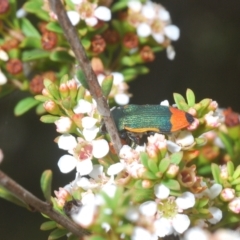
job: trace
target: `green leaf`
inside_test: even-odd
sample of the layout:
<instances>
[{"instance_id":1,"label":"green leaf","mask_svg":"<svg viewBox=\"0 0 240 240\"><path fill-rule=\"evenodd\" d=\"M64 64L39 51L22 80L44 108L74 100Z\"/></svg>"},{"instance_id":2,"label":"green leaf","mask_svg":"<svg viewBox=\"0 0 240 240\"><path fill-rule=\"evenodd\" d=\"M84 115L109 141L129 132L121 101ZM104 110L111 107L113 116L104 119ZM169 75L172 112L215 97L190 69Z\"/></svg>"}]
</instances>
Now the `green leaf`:
<instances>
[{"instance_id":1,"label":"green leaf","mask_svg":"<svg viewBox=\"0 0 240 240\"><path fill-rule=\"evenodd\" d=\"M76 100L78 103L79 100L84 98L86 90L83 86L80 86L78 89L78 91Z\"/></svg>"},{"instance_id":2,"label":"green leaf","mask_svg":"<svg viewBox=\"0 0 240 240\"><path fill-rule=\"evenodd\" d=\"M29 209L28 205L23 202L16 197L10 192L6 189L4 187L0 186L0 197L19 206L24 207L28 209Z\"/></svg>"},{"instance_id":3,"label":"green leaf","mask_svg":"<svg viewBox=\"0 0 240 240\"><path fill-rule=\"evenodd\" d=\"M221 183L220 178L220 170L218 165L214 163L213 164L212 162L211 167L213 178L214 179L216 183Z\"/></svg>"},{"instance_id":4,"label":"green leaf","mask_svg":"<svg viewBox=\"0 0 240 240\"><path fill-rule=\"evenodd\" d=\"M159 171L162 173L166 172L170 164L170 159L169 158L165 158L161 160L159 166Z\"/></svg>"},{"instance_id":5,"label":"green leaf","mask_svg":"<svg viewBox=\"0 0 240 240\"><path fill-rule=\"evenodd\" d=\"M232 139L226 134L222 132L219 132L219 136L223 143L227 152L230 156L232 159L234 155L234 145Z\"/></svg>"},{"instance_id":6,"label":"green leaf","mask_svg":"<svg viewBox=\"0 0 240 240\"><path fill-rule=\"evenodd\" d=\"M88 39L85 38L81 40L81 42L85 50L89 50L89 49L91 46L91 41Z\"/></svg>"},{"instance_id":7,"label":"green leaf","mask_svg":"<svg viewBox=\"0 0 240 240\"><path fill-rule=\"evenodd\" d=\"M88 237L88 240L106 240L106 238L99 236L91 236L93 237Z\"/></svg>"},{"instance_id":8,"label":"green leaf","mask_svg":"<svg viewBox=\"0 0 240 240\"><path fill-rule=\"evenodd\" d=\"M55 221L49 221L42 223L40 227L41 230L45 231L50 230L56 228L56 226L57 226Z\"/></svg>"},{"instance_id":9,"label":"green leaf","mask_svg":"<svg viewBox=\"0 0 240 240\"><path fill-rule=\"evenodd\" d=\"M57 229L53 231L52 231L49 236L48 239L49 240L53 240L58 239L66 235L69 231L65 229Z\"/></svg>"},{"instance_id":10,"label":"green leaf","mask_svg":"<svg viewBox=\"0 0 240 240\"><path fill-rule=\"evenodd\" d=\"M147 168L148 168L148 154L144 152L141 152L140 155L140 159L142 164Z\"/></svg>"},{"instance_id":11,"label":"green leaf","mask_svg":"<svg viewBox=\"0 0 240 240\"><path fill-rule=\"evenodd\" d=\"M32 49L34 50L29 50L23 51L22 56L22 61L26 62L29 61L45 58L49 57L50 53L50 52L40 49Z\"/></svg>"},{"instance_id":12,"label":"green leaf","mask_svg":"<svg viewBox=\"0 0 240 240\"><path fill-rule=\"evenodd\" d=\"M53 61L58 62L65 62L74 63L74 58L71 56L65 51L52 51L50 55L50 59Z\"/></svg>"},{"instance_id":13,"label":"green leaf","mask_svg":"<svg viewBox=\"0 0 240 240\"><path fill-rule=\"evenodd\" d=\"M9 49L8 54L9 58L19 58L20 53L20 49L18 48L14 48L10 50Z\"/></svg>"},{"instance_id":14,"label":"green leaf","mask_svg":"<svg viewBox=\"0 0 240 240\"><path fill-rule=\"evenodd\" d=\"M46 96L40 95L35 95L34 98L40 102L44 102L50 100L50 98Z\"/></svg>"},{"instance_id":15,"label":"green leaf","mask_svg":"<svg viewBox=\"0 0 240 240\"><path fill-rule=\"evenodd\" d=\"M155 174L149 171L145 171L143 174L143 178L145 179L154 180L157 178Z\"/></svg>"},{"instance_id":16,"label":"green leaf","mask_svg":"<svg viewBox=\"0 0 240 240\"><path fill-rule=\"evenodd\" d=\"M152 170L151 171L151 172L156 173L159 171L158 168L157 164L156 163L153 159L148 159L148 169Z\"/></svg>"},{"instance_id":17,"label":"green leaf","mask_svg":"<svg viewBox=\"0 0 240 240\"><path fill-rule=\"evenodd\" d=\"M39 101L35 99L32 97L28 97L26 98L25 98L19 101L16 106L15 105L14 112L15 116L19 116L25 113L29 110L35 106L39 104Z\"/></svg>"},{"instance_id":18,"label":"green leaf","mask_svg":"<svg viewBox=\"0 0 240 240\"><path fill-rule=\"evenodd\" d=\"M191 89L187 89L186 95L188 104L190 107L193 107L195 103L195 97L194 93Z\"/></svg>"},{"instance_id":19,"label":"green leaf","mask_svg":"<svg viewBox=\"0 0 240 240\"><path fill-rule=\"evenodd\" d=\"M147 67L143 66L138 66L134 68L128 68L122 71L122 73L124 76L124 81L128 82L129 81L135 78L137 75L142 74L146 74L150 71L149 70Z\"/></svg>"},{"instance_id":20,"label":"green leaf","mask_svg":"<svg viewBox=\"0 0 240 240\"><path fill-rule=\"evenodd\" d=\"M209 198L205 197L204 197L200 199L199 200L197 203L197 208L201 208L205 207L208 203L209 202Z\"/></svg>"},{"instance_id":21,"label":"green leaf","mask_svg":"<svg viewBox=\"0 0 240 240\"><path fill-rule=\"evenodd\" d=\"M46 29L48 29L50 31L57 33L63 34L63 31L61 27L58 22L50 22L46 25Z\"/></svg>"},{"instance_id":22,"label":"green leaf","mask_svg":"<svg viewBox=\"0 0 240 240\"><path fill-rule=\"evenodd\" d=\"M228 161L227 164L227 168L228 176L233 176L234 172L234 165L232 161Z\"/></svg>"},{"instance_id":23,"label":"green leaf","mask_svg":"<svg viewBox=\"0 0 240 240\"><path fill-rule=\"evenodd\" d=\"M52 171L50 170L46 170L42 173L40 181L41 187L42 190L45 198L48 202L51 202L51 192L52 176Z\"/></svg>"},{"instance_id":24,"label":"green leaf","mask_svg":"<svg viewBox=\"0 0 240 240\"><path fill-rule=\"evenodd\" d=\"M45 115L41 117L40 120L41 121L44 123L54 123L57 119L58 121L59 117L50 115Z\"/></svg>"},{"instance_id":25,"label":"green leaf","mask_svg":"<svg viewBox=\"0 0 240 240\"><path fill-rule=\"evenodd\" d=\"M28 38L23 38L25 39L21 42L20 47L23 48L41 48L41 40L39 38L33 37L26 37Z\"/></svg>"},{"instance_id":26,"label":"green leaf","mask_svg":"<svg viewBox=\"0 0 240 240\"><path fill-rule=\"evenodd\" d=\"M207 143L207 139L203 137L199 137L201 138L195 138L195 141L198 146L203 146Z\"/></svg>"},{"instance_id":27,"label":"green leaf","mask_svg":"<svg viewBox=\"0 0 240 240\"><path fill-rule=\"evenodd\" d=\"M162 180L162 183L171 190L175 190L177 191L181 189L180 185L178 181L173 179L166 179Z\"/></svg>"},{"instance_id":28,"label":"green leaf","mask_svg":"<svg viewBox=\"0 0 240 240\"><path fill-rule=\"evenodd\" d=\"M28 19L25 18L21 18L21 28L23 32L26 37L32 37L40 39L41 37L41 36L37 30Z\"/></svg>"},{"instance_id":29,"label":"green leaf","mask_svg":"<svg viewBox=\"0 0 240 240\"><path fill-rule=\"evenodd\" d=\"M101 88L102 88L103 95L106 97L108 97L108 96L110 93L112 88L113 82L113 75L108 75L110 76L105 77L105 79L103 80Z\"/></svg>"},{"instance_id":30,"label":"green leaf","mask_svg":"<svg viewBox=\"0 0 240 240\"><path fill-rule=\"evenodd\" d=\"M64 83L68 83L67 82L69 79L68 74L64 74L61 78L60 80L60 84Z\"/></svg>"},{"instance_id":31,"label":"green leaf","mask_svg":"<svg viewBox=\"0 0 240 240\"><path fill-rule=\"evenodd\" d=\"M198 111L197 109L198 117L203 117L208 111L208 107L212 100L210 99L204 99L199 102L200 106L200 108Z\"/></svg>"},{"instance_id":32,"label":"green leaf","mask_svg":"<svg viewBox=\"0 0 240 240\"><path fill-rule=\"evenodd\" d=\"M47 12L43 10L42 11L43 4L42 0L36 0L32 1L29 1L25 3L23 7L27 12L36 14L36 16L37 16L43 20L47 21L47 23L50 19L48 12Z\"/></svg>"},{"instance_id":33,"label":"green leaf","mask_svg":"<svg viewBox=\"0 0 240 240\"><path fill-rule=\"evenodd\" d=\"M76 72L76 74L77 78L85 89L89 89L88 83L85 75L81 69L78 69Z\"/></svg>"},{"instance_id":34,"label":"green leaf","mask_svg":"<svg viewBox=\"0 0 240 240\"><path fill-rule=\"evenodd\" d=\"M232 179L237 179L240 175L240 165L238 165L232 176L234 178Z\"/></svg>"},{"instance_id":35,"label":"green leaf","mask_svg":"<svg viewBox=\"0 0 240 240\"><path fill-rule=\"evenodd\" d=\"M182 103L186 103L185 99L184 98L181 94L175 93L173 94L174 100L176 104L179 109L183 110L181 107Z\"/></svg>"},{"instance_id":36,"label":"green leaf","mask_svg":"<svg viewBox=\"0 0 240 240\"><path fill-rule=\"evenodd\" d=\"M135 65L135 61L130 57L128 56L124 56L121 61L123 65L128 66L134 66Z\"/></svg>"},{"instance_id":37,"label":"green leaf","mask_svg":"<svg viewBox=\"0 0 240 240\"><path fill-rule=\"evenodd\" d=\"M181 151L179 152L177 152L170 155L170 159L171 163L178 165L179 165L183 157L183 152Z\"/></svg>"},{"instance_id":38,"label":"green leaf","mask_svg":"<svg viewBox=\"0 0 240 240\"><path fill-rule=\"evenodd\" d=\"M47 89L54 99L59 100L60 98L60 96L58 86L56 86L56 84L52 82L52 83L47 86ZM45 83L45 80L44 81Z\"/></svg>"},{"instance_id":39,"label":"green leaf","mask_svg":"<svg viewBox=\"0 0 240 240\"><path fill-rule=\"evenodd\" d=\"M79 237L75 236L76 235L71 234L68 238L67 240L79 240Z\"/></svg>"},{"instance_id":40,"label":"green leaf","mask_svg":"<svg viewBox=\"0 0 240 240\"><path fill-rule=\"evenodd\" d=\"M114 4L113 4L111 8L112 12L115 12L121 10L125 8L127 8L128 5L126 4L130 1L128 0L122 0L118 2L117 2Z\"/></svg>"},{"instance_id":41,"label":"green leaf","mask_svg":"<svg viewBox=\"0 0 240 240\"><path fill-rule=\"evenodd\" d=\"M44 108L42 103L41 103L39 104L38 104L35 110L37 115L41 115L45 113L46 113L46 112L45 108Z\"/></svg>"}]
</instances>

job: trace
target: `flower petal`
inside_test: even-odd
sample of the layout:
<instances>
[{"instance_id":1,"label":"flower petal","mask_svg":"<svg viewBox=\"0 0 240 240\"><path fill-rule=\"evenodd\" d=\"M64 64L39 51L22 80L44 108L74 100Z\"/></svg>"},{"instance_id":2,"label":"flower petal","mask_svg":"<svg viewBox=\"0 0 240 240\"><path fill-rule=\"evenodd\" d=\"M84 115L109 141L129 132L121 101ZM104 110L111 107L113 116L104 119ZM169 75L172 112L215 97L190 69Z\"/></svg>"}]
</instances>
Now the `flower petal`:
<instances>
[{"instance_id":1,"label":"flower petal","mask_svg":"<svg viewBox=\"0 0 240 240\"><path fill-rule=\"evenodd\" d=\"M67 15L72 25L75 26L80 22L80 14L76 11L67 11Z\"/></svg>"},{"instance_id":2,"label":"flower petal","mask_svg":"<svg viewBox=\"0 0 240 240\"><path fill-rule=\"evenodd\" d=\"M89 102L83 99L80 99L78 103L74 108L74 110L73 108L74 113L78 114L79 113L90 113L92 109L92 104Z\"/></svg>"},{"instance_id":3,"label":"flower petal","mask_svg":"<svg viewBox=\"0 0 240 240\"><path fill-rule=\"evenodd\" d=\"M65 134L61 135L58 139L58 146L60 149L67 150L71 150L77 146L77 143L76 138L69 134Z\"/></svg>"},{"instance_id":4,"label":"flower petal","mask_svg":"<svg viewBox=\"0 0 240 240\"><path fill-rule=\"evenodd\" d=\"M194 194L193 194L190 192L184 192L181 196L176 199L176 203L179 208L183 209L187 209L193 207L195 204L195 198Z\"/></svg>"},{"instance_id":5,"label":"flower petal","mask_svg":"<svg viewBox=\"0 0 240 240\"><path fill-rule=\"evenodd\" d=\"M164 30L165 34L169 39L174 41L178 40L180 35L180 31L178 27L174 25L169 25L165 27Z\"/></svg>"},{"instance_id":6,"label":"flower petal","mask_svg":"<svg viewBox=\"0 0 240 240\"><path fill-rule=\"evenodd\" d=\"M190 221L187 215L183 214L177 214L174 218L172 222L173 227L177 232L181 234L182 233L187 230L190 224Z\"/></svg>"},{"instance_id":7,"label":"flower petal","mask_svg":"<svg viewBox=\"0 0 240 240\"><path fill-rule=\"evenodd\" d=\"M179 152L181 149L181 147L175 143L171 141L167 140L167 147L168 151L170 151L172 153Z\"/></svg>"},{"instance_id":8,"label":"flower petal","mask_svg":"<svg viewBox=\"0 0 240 240\"><path fill-rule=\"evenodd\" d=\"M170 189L168 188L163 184L156 184L154 187L154 192L157 198L161 199L165 199L168 198L168 197L170 193Z\"/></svg>"},{"instance_id":9,"label":"flower petal","mask_svg":"<svg viewBox=\"0 0 240 240\"><path fill-rule=\"evenodd\" d=\"M96 8L94 12L94 15L99 19L104 21L108 21L111 20L111 12L109 8L102 6L100 6Z\"/></svg>"},{"instance_id":10,"label":"flower petal","mask_svg":"<svg viewBox=\"0 0 240 240\"><path fill-rule=\"evenodd\" d=\"M219 222L222 218L222 212L219 208L215 207L210 207L209 210L213 217L213 218L206 220L212 224L215 224Z\"/></svg>"},{"instance_id":11,"label":"flower petal","mask_svg":"<svg viewBox=\"0 0 240 240\"><path fill-rule=\"evenodd\" d=\"M93 167L93 165L91 159L86 159L88 160L78 161L76 166L77 168L77 172L79 172L81 176L87 175L92 171Z\"/></svg>"},{"instance_id":12,"label":"flower petal","mask_svg":"<svg viewBox=\"0 0 240 240\"><path fill-rule=\"evenodd\" d=\"M174 60L176 55L176 53L173 46L169 45L166 49L167 57L169 60Z\"/></svg>"},{"instance_id":13,"label":"flower petal","mask_svg":"<svg viewBox=\"0 0 240 240\"><path fill-rule=\"evenodd\" d=\"M169 219L161 218L157 220L154 223L155 230L157 234L159 237L163 237L167 235L169 235L173 233L173 228Z\"/></svg>"},{"instance_id":14,"label":"flower petal","mask_svg":"<svg viewBox=\"0 0 240 240\"><path fill-rule=\"evenodd\" d=\"M147 217L150 217L155 215L157 211L157 206L156 202L152 201L148 201L143 203L139 206L139 209L140 213Z\"/></svg>"},{"instance_id":15,"label":"flower petal","mask_svg":"<svg viewBox=\"0 0 240 240\"><path fill-rule=\"evenodd\" d=\"M140 23L142 24L139 24L137 28L137 32L138 36L143 37L148 37L151 33L151 29L149 25L145 23Z\"/></svg>"},{"instance_id":16,"label":"flower petal","mask_svg":"<svg viewBox=\"0 0 240 240\"><path fill-rule=\"evenodd\" d=\"M117 175L119 173L124 169L124 165L121 163L120 162L110 165L107 171L107 173L109 176L113 175Z\"/></svg>"},{"instance_id":17,"label":"flower petal","mask_svg":"<svg viewBox=\"0 0 240 240\"><path fill-rule=\"evenodd\" d=\"M129 103L129 96L127 94L123 93L118 93L120 94L116 94L114 97L115 100L117 104L121 105L125 105Z\"/></svg>"},{"instance_id":18,"label":"flower petal","mask_svg":"<svg viewBox=\"0 0 240 240\"><path fill-rule=\"evenodd\" d=\"M160 9L158 13L158 17L163 21L167 21L170 20L170 15L168 11L162 8L163 9Z\"/></svg>"},{"instance_id":19,"label":"flower petal","mask_svg":"<svg viewBox=\"0 0 240 240\"><path fill-rule=\"evenodd\" d=\"M104 139L99 139L101 140L96 140L92 141L93 149L92 153L94 157L99 159L100 158L104 157L109 151L109 146L108 142Z\"/></svg>"},{"instance_id":20,"label":"flower petal","mask_svg":"<svg viewBox=\"0 0 240 240\"><path fill-rule=\"evenodd\" d=\"M88 26L94 27L98 22L98 21L96 17L88 17L90 18L86 18L85 21Z\"/></svg>"},{"instance_id":21,"label":"flower petal","mask_svg":"<svg viewBox=\"0 0 240 240\"><path fill-rule=\"evenodd\" d=\"M94 126L95 127L89 128L91 129L84 128L82 134L83 132L83 135L86 141L91 141L96 138L98 131L99 133L99 128Z\"/></svg>"},{"instance_id":22,"label":"flower petal","mask_svg":"<svg viewBox=\"0 0 240 240\"><path fill-rule=\"evenodd\" d=\"M117 85L124 81L124 77L122 73L118 72L112 72L111 75L113 75L113 84L116 85Z\"/></svg>"},{"instance_id":23,"label":"flower petal","mask_svg":"<svg viewBox=\"0 0 240 240\"><path fill-rule=\"evenodd\" d=\"M0 60L4 61L8 61L9 59L8 55L4 50L0 49ZM0 71L1 71L1 70L0 69Z\"/></svg>"},{"instance_id":24,"label":"flower petal","mask_svg":"<svg viewBox=\"0 0 240 240\"><path fill-rule=\"evenodd\" d=\"M92 170L90 174L89 172L89 176L95 180L99 180L103 173L103 166L99 164L95 165L93 165L93 170Z\"/></svg>"},{"instance_id":25,"label":"flower petal","mask_svg":"<svg viewBox=\"0 0 240 240\"><path fill-rule=\"evenodd\" d=\"M93 127L94 127L98 120L92 117L83 117L82 120L82 127L85 128L89 128L89 129Z\"/></svg>"},{"instance_id":26,"label":"flower petal","mask_svg":"<svg viewBox=\"0 0 240 240\"><path fill-rule=\"evenodd\" d=\"M92 224L95 213L96 207L94 204L88 204L83 206L82 207L78 214L72 214L71 217L73 220L75 222L81 226L83 227L87 227L91 225Z\"/></svg>"},{"instance_id":27,"label":"flower petal","mask_svg":"<svg viewBox=\"0 0 240 240\"><path fill-rule=\"evenodd\" d=\"M180 132L176 139L176 143L182 147L187 147L191 146L194 142L194 138L191 132L190 132L186 130L182 131L180 131Z\"/></svg>"},{"instance_id":28,"label":"flower petal","mask_svg":"<svg viewBox=\"0 0 240 240\"><path fill-rule=\"evenodd\" d=\"M3 85L7 83L7 79L5 75L2 73L1 68L0 70L0 85Z\"/></svg>"},{"instance_id":29,"label":"flower petal","mask_svg":"<svg viewBox=\"0 0 240 240\"><path fill-rule=\"evenodd\" d=\"M58 164L58 166L61 172L63 173L67 173L71 171L75 168L77 163L77 158L76 160L73 156L69 155L64 155L59 159Z\"/></svg>"}]
</instances>

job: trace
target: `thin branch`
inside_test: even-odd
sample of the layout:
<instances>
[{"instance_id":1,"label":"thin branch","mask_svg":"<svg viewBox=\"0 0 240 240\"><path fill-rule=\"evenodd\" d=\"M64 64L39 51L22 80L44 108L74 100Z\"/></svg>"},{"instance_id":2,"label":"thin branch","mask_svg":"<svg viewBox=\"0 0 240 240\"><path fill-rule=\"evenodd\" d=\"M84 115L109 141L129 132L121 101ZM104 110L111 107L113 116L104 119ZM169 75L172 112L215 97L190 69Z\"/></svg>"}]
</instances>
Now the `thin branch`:
<instances>
[{"instance_id":1,"label":"thin branch","mask_svg":"<svg viewBox=\"0 0 240 240\"><path fill-rule=\"evenodd\" d=\"M85 235L89 235L89 233L87 230L83 229L75 223L65 216L60 214L54 210L50 204L42 201L32 194L25 189L9 177L3 172L0 169L0 184L22 201L24 202L34 209L48 216L53 220L58 223L65 228L75 235L79 237L83 237Z\"/></svg>"},{"instance_id":2,"label":"thin branch","mask_svg":"<svg viewBox=\"0 0 240 240\"><path fill-rule=\"evenodd\" d=\"M92 96L97 102L97 107L99 112L103 117L107 130L109 134L115 150L118 154L122 146L115 124L111 116L110 110L105 97L103 96L101 88L99 84L96 76L92 68L89 60L87 57L76 30L72 25L66 13L63 5L60 0L49 0L50 5L52 10L56 13L59 20L59 24L60 24L64 32L65 36L71 47L74 53L76 58L80 65L86 77L90 89L89 90Z\"/></svg>"}]
</instances>

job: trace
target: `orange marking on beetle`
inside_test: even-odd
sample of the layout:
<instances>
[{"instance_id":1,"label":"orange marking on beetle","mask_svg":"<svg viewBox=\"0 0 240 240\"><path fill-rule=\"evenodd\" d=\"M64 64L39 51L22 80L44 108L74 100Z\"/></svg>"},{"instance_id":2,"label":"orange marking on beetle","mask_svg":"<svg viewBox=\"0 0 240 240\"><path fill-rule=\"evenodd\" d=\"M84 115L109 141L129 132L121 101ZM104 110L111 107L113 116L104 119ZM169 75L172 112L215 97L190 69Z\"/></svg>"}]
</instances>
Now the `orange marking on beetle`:
<instances>
[{"instance_id":1,"label":"orange marking on beetle","mask_svg":"<svg viewBox=\"0 0 240 240\"><path fill-rule=\"evenodd\" d=\"M161 131L157 128L134 128L124 127L124 129L128 131L137 133L141 133L149 131L155 132L159 132Z\"/></svg>"},{"instance_id":2,"label":"orange marking on beetle","mask_svg":"<svg viewBox=\"0 0 240 240\"><path fill-rule=\"evenodd\" d=\"M183 111L173 107L171 107L169 108L171 113L172 113L170 120L170 121L172 125L171 132L177 131L181 129L189 126L190 124L186 118L186 113Z\"/></svg>"}]
</instances>

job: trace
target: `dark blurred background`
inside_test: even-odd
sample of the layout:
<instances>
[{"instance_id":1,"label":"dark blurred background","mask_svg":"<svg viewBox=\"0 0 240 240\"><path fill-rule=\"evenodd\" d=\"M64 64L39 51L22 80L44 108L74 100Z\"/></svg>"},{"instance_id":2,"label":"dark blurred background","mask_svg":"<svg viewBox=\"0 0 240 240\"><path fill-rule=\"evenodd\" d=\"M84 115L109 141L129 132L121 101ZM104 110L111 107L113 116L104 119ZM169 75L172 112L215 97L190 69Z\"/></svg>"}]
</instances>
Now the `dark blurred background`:
<instances>
[{"instance_id":1,"label":"dark blurred background","mask_svg":"<svg viewBox=\"0 0 240 240\"><path fill-rule=\"evenodd\" d=\"M173 21L181 29L181 38L173 44L177 53L175 61L168 61L165 51L158 54L156 61L149 65L152 73L140 77L130 84L130 91L134 94L131 103L146 103L157 104L166 98L173 104L172 92L177 92L185 95L186 89L191 88L196 94L197 100L204 98L211 98L217 101L221 107L231 106L234 110L240 112L239 94L240 90L240 0L234 0L229 1L223 0L186 0L182 1L176 0L163 0L159 2L169 10ZM0 148L4 150L5 158L0 168L31 192L42 198L39 183L41 173L46 169L52 169L54 174L53 189L63 186L73 180L73 173L65 175L60 174L56 164L62 153L53 141L57 135L54 125L41 124L39 117L32 111L16 119L13 114L13 108L23 93L15 92L10 96L0 99ZM38 213L31 213L4 200L0 199L0 240L46 240L49 233L40 231L38 226L46 220Z\"/></svg>"}]
</instances>

